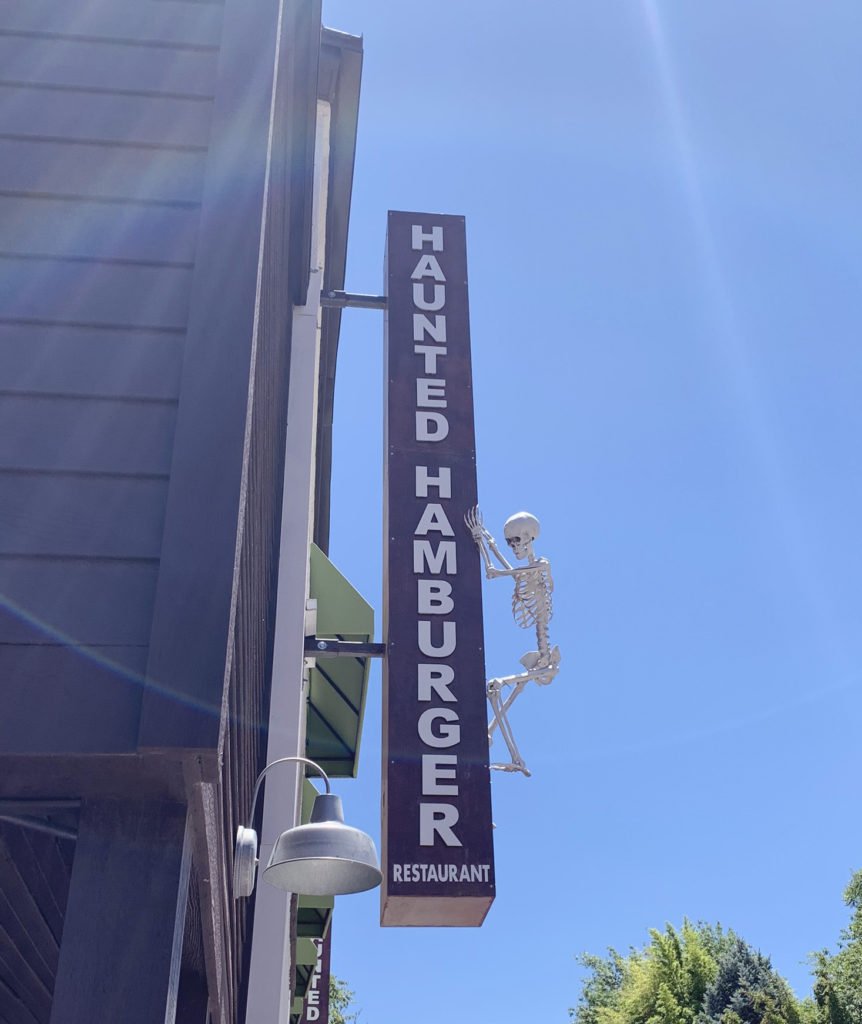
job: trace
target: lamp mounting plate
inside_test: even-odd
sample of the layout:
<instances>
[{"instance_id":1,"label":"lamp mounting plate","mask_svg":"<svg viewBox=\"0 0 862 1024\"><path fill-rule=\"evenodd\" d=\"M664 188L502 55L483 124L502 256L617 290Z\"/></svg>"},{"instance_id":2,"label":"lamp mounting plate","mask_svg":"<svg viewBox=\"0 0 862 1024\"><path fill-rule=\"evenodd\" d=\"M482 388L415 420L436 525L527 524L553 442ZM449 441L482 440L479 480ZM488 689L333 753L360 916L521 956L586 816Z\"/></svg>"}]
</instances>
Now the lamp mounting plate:
<instances>
[{"instance_id":1,"label":"lamp mounting plate","mask_svg":"<svg viewBox=\"0 0 862 1024\"><path fill-rule=\"evenodd\" d=\"M238 827L234 854L233 877L233 892L235 898L249 897L254 889L255 877L257 864L258 838L254 829Z\"/></svg>"}]
</instances>

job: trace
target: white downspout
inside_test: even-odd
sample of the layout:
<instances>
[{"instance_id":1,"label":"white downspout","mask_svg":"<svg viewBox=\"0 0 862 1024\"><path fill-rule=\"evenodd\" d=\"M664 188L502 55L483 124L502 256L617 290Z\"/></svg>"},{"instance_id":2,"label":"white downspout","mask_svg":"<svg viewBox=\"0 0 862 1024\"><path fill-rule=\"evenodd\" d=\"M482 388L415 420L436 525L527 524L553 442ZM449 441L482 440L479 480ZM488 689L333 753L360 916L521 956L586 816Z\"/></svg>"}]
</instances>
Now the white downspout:
<instances>
[{"instance_id":1,"label":"white downspout","mask_svg":"<svg viewBox=\"0 0 862 1024\"><path fill-rule=\"evenodd\" d=\"M309 550L313 535L321 316L320 297L324 266L330 135L330 105L318 99L316 130L312 216L312 263L307 305L293 309L283 499L267 760L305 754L305 705L307 690L304 649L305 611L309 588ZM258 873L246 1020L246 1024L288 1024L291 1008L289 895L262 882ZM302 771L292 764L267 779L259 856L263 868L280 833L300 822Z\"/></svg>"}]
</instances>

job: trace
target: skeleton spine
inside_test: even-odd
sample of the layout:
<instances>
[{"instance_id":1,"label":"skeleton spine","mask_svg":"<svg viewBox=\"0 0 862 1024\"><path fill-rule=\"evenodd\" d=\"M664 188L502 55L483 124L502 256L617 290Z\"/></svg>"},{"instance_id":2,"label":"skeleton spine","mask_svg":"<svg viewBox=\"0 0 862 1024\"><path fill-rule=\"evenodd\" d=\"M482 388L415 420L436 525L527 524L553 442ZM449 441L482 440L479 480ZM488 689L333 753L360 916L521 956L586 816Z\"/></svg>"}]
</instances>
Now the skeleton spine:
<instances>
[{"instance_id":1,"label":"skeleton spine","mask_svg":"<svg viewBox=\"0 0 862 1024\"><path fill-rule=\"evenodd\" d=\"M545 605L545 614L538 614L536 620L536 630L537 644L540 656L540 664L545 665L549 663L550 657L549 628L549 622L551 610L549 596L546 585L542 585L538 596L539 602Z\"/></svg>"}]
</instances>

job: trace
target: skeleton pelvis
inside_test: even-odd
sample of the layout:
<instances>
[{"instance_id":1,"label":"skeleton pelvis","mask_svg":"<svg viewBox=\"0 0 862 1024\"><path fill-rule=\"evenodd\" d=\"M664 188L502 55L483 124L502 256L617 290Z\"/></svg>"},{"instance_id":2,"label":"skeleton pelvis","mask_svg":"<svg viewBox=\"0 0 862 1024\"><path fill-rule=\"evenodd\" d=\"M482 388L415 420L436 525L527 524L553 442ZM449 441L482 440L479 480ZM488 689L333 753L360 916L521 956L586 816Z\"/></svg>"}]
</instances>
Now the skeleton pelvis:
<instances>
[{"instance_id":1,"label":"skeleton pelvis","mask_svg":"<svg viewBox=\"0 0 862 1024\"><path fill-rule=\"evenodd\" d=\"M536 682L541 685L546 685L551 682L557 673L560 662L560 654L559 647L555 645L551 650L550 655L546 662L542 663L540 652L536 651L527 652L519 661L527 671L531 672L537 669L547 669L547 673L542 673L534 677Z\"/></svg>"},{"instance_id":2,"label":"skeleton pelvis","mask_svg":"<svg viewBox=\"0 0 862 1024\"><path fill-rule=\"evenodd\" d=\"M520 658L520 662L527 671L531 671L538 665L540 658L540 653L537 651L530 651Z\"/></svg>"}]
</instances>

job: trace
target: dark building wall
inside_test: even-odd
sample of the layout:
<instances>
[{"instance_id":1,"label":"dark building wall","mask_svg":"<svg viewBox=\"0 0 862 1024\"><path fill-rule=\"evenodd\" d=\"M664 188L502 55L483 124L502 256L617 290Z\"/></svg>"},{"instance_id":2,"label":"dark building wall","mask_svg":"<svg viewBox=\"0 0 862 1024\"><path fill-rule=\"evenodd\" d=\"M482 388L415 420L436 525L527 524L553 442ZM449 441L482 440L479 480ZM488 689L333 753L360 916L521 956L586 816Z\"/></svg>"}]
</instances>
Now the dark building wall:
<instances>
[{"instance_id":1,"label":"dark building wall","mask_svg":"<svg viewBox=\"0 0 862 1024\"><path fill-rule=\"evenodd\" d=\"M11 1024L47 1024L50 1016L53 984L57 969L74 849L72 841L29 830L23 830L0 820L0 868L3 884L0 900L0 1021Z\"/></svg>"},{"instance_id":2,"label":"dark building wall","mask_svg":"<svg viewBox=\"0 0 862 1024\"><path fill-rule=\"evenodd\" d=\"M141 676L146 666L159 562L223 17L222 4L159 0L29 0L0 5L0 680L5 710L0 719L0 750L133 749L137 739ZM83 748L68 727L79 714L105 726L87 731Z\"/></svg>"},{"instance_id":3,"label":"dark building wall","mask_svg":"<svg viewBox=\"0 0 862 1024\"><path fill-rule=\"evenodd\" d=\"M103 891L100 857L140 832L135 814L188 822L178 883L152 920L159 929L186 909L178 999L207 1004L219 1024L240 1020L247 977L251 903L230 896L231 851L236 825L247 822L249 798L264 757L272 654L292 304L304 301L308 285L312 166L320 29L320 0L261 0L16 0L0 4L0 799L9 834L19 847L30 826L20 826L24 796L38 808L47 798L70 797L82 806L69 907L59 953L38 994L0 1004L0 1019L46 1020L55 976L61 979L53 1011L58 1021L91 1019L92 986L106 973L120 990L167 983L148 962L126 958L128 920L154 908L139 875L129 874L121 900ZM327 244L337 253L326 287L342 287L361 48L353 39L344 55L347 124L333 160ZM15 907L0 900L0 962L13 955L6 922L40 908L39 878L20 884ZM110 964L79 954L90 947L94 900ZM0 846L0 894L20 873L18 847L7 857ZM326 98L333 102L341 45L329 42ZM30 951L6 982L29 976L40 951ZM338 323L326 320L323 345L334 350ZM142 1001L131 999L142 1022L151 1020ZM58 882L64 916L68 872ZM145 855L157 875L159 858Z\"/></svg>"}]
</instances>

